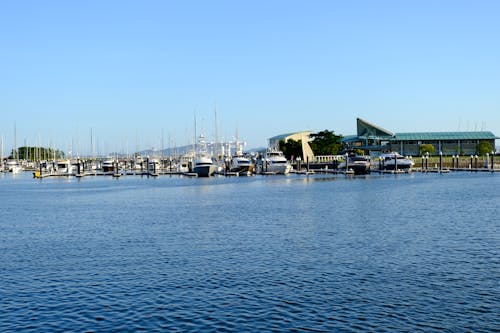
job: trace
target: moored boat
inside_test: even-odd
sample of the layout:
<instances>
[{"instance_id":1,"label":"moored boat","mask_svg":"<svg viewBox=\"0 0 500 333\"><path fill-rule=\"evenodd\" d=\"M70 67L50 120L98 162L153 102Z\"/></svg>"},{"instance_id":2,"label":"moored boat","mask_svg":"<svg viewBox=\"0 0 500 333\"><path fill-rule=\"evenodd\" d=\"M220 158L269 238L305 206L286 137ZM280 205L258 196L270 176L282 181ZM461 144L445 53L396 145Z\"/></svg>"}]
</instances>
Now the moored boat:
<instances>
[{"instance_id":1,"label":"moored boat","mask_svg":"<svg viewBox=\"0 0 500 333\"><path fill-rule=\"evenodd\" d=\"M11 173L16 174L22 171L23 169L22 167L17 160L7 160L7 162L5 164L6 171L10 172Z\"/></svg>"},{"instance_id":2,"label":"moored boat","mask_svg":"<svg viewBox=\"0 0 500 333\"><path fill-rule=\"evenodd\" d=\"M261 162L260 172L269 173L283 174L287 174L291 171L292 167L291 165L283 154L283 152L277 149L273 148L268 148L265 153L263 158Z\"/></svg>"},{"instance_id":3,"label":"moored boat","mask_svg":"<svg viewBox=\"0 0 500 333\"><path fill-rule=\"evenodd\" d=\"M380 155L381 165L382 169L387 170L410 170L414 166L414 162L410 159L403 156L396 152L391 152Z\"/></svg>"},{"instance_id":4,"label":"moored boat","mask_svg":"<svg viewBox=\"0 0 500 333\"><path fill-rule=\"evenodd\" d=\"M195 158L194 163L193 172L197 174L200 177L209 177L213 175L215 173L216 169L216 165L215 165L210 157L206 155L200 155Z\"/></svg>"},{"instance_id":5,"label":"moored boat","mask_svg":"<svg viewBox=\"0 0 500 333\"><path fill-rule=\"evenodd\" d=\"M204 135L202 133L198 139L198 143L194 160L193 168L193 172L200 177L209 177L213 175L217 169L216 165L212 159L211 155L207 151L207 147Z\"/></svg>"},{"instance_id":6,"label":"moored boat","mask_svg":"<svg viewBox=\"0 0 500 333\"><path fill-rule=\"evenodd\" d=\"M370 173L371 169L371 164L369 156L359 155L353 152L345 154L345 160L338 165L338 170L343 170L347 172L352 171L356 175L362 175Z\"/></svg>"},{"instance_id":7,"label":"moored boat","mask_svg":"<svg viewBox=\"0 0 500 333\"><path fill-rule=\"evenodd\" d=\"M230 172L238 173L240 175L250 175L253 173L254 169L254 165L250 159L242 155L236 155L231 158Z\"/></svg>"},{"instance_id":8,"label":"moored boat","mask_svg":"<svg viewBox=\"0 0 500 333\"><path fill-rule=\"evenodd\" d=\"M102 161L101 168L104 173L112 172L114 171L115 161L114 159L110 158L109 158Z\"/></svg>"}]
</instances>

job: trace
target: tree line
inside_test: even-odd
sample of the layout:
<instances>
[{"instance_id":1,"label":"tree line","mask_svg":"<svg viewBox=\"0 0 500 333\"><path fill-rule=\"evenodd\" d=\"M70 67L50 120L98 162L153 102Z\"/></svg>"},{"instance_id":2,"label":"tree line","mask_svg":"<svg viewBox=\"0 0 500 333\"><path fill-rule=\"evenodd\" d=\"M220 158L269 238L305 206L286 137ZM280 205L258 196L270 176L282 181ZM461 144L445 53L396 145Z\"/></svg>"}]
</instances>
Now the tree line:
<instances>
[{"instance_id":1,"label":"tree line","mask_svg":"<svg viewBox=\"0 0 500 333\"><path fill-rule=\"evenodd\" d=\"M60 159L65 157L65 153L63 151L55 149L43 147L32 147L24 146L16 149L12 149L12 150L8 158L11 159L29 160L32 161L39 160Z\"/></svg>"}]
</instances>

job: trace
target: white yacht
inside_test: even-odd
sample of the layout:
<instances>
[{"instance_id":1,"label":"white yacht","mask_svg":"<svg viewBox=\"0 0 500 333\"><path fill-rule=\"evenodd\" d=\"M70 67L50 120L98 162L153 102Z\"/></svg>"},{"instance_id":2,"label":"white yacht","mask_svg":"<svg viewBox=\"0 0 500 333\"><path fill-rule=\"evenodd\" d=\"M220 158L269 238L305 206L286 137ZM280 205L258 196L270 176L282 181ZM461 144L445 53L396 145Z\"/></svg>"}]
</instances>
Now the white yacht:
<instances>
[{"instance_id":1,"label":"white yacht","mask_svg":"<svg viewBox=\"0 0 500 333\"><path fill-rule=\"evenodd\" d=\"M250 175L253 173L254 169L254 165L251 160L243 155L236 155L231 158L230 172L234 172L239 174L240 175Z\"/></svg>"},{"instance_id":2,"label":"white yacht","mask_svg":"<svg viewBox=\"0 0 500 333\"><path fill-rule=\"evenodd\" d=\"M60 174L68 175L72 173L73 171L73 165L72 165L70 160L68 159L64 159L66 160L59 160L57 163L57 173Z\"/></svg>"},{"instance_id":3,"label":"white yacht","mask_svg":"<svg viewBox=\"0 0 500 333\"><path fill-rule=\"evenodd\" d=\"M379 156L381 160L382 166L381 164L382 169L389 170L410 170L414 166L414 162L410 159L403 156L396 152L392 152L388 153L385 153Z\"/></svg>"},{"instance_id":4,"label":"white yacht","mask_svg":"<svg viewBox=\"0 0 500 333\"><path fill-rule=\"evenodd\" d=\"M22 171L22 167L17 160L7 160L5 164L6 171L7 171L11 173L16 174Z\"/></svg>"},{"instance_id":5,"label":"white yacht","mask_svg":"<svg viewBox=\"0 0 500 333\"><path fill-rule=\"evenodd\" d=\"M199 155L195 158L194 163L193 172L197 174L200 177L208 177L212 176L215 172L217 168L213 161L212 160L208 155Z\"/></svg>"},{"instance_id":6,"label":"white yacht","mask_svg":"<svg viewBox=\"0 0 500 333\"><path fill-rule=\"evenodd\" d=\"M217 165L214 162L209 154L208 155L205 139L203 134L201 134L198 139L198 149L196 155L194 159L193 172L197 174L200 177L209 177L213 175L217 169Z\"/></svg>"},{"instance_id":7,"label":"white yacht","mask_svg":"<svg viewBox=\"0 0 500 333\"><path fill-rule=\"evenodd\" d=\"M239 175L251 175L254 171L254 164L251 159L243 154L243 145L245 144L236 140L235 145L236 150L234 155L232 156L231 161L229 168L230 172L236 173ZM229 147L229 155L230 153L230 145Z\"/></svg>"},{"instance_id":8,"label":"white yacht","mask_svg":"<svg viewBox=\"0 0 500 333\"><path fill-rule=\"evenodd\" d=\"M115 160L111 158L106 158L108 159L103 160L101 166L102 171L106 173L115 171L114 170L114 166Z\"/></svg>"},{"instance_id":9,"label":"white yacht","mask_svg":"<svg viewBox=\"0 0 500 333\"><path fill-rule=\"evenodd\" d=\"M360 175L369 174L371 170L371 164L369 156L358 155L354 153L347 153L347 155L344 155L344 161L338 165L338 169L348 171L352 170L356 175Z\"/></svg>"},{"instance_id":10,"label":"white yacht","mask_svg":"<svg viewBox=\"0 0 500 333\"><path fill-rule=\"evenodd\" d=\"M274 148L268 148L261 162L261 172L273 173L280 174L287 174L291 171L292 167L283 154L283 152Z\"/></svg>"}]
</instances>

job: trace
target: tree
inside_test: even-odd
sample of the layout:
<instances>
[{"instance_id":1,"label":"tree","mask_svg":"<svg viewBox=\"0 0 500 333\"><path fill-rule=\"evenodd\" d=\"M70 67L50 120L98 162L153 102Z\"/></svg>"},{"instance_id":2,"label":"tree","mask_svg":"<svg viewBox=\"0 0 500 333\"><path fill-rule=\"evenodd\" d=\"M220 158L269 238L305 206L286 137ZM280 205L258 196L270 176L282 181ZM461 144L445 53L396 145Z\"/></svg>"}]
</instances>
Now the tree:
<instances>
[{"instance_id":1,"label":"tree","mask_svg":"<svg viewBox=\"0 0 500 333\"><path fill-rule=\"evenodd\" d=\"M365 154L364 150L360 149L356 149L356 154L360 156L364 156Z\"/></svg>"},{"instance_id":2,"label":"tree","mask_svg":"<svg viewBox=\"0 0 500 333\"><path fill-rule=\"evenodd\" d=\"M434 154L435 150L435 149L434 145L430 144L421 144L419 150L421 155L426 155L427 153L431 155Z\"/></svg>"},{"instance_id":3,"label":"tree","mask_svg":"<svg viewBox=\"0 0 500 333\"><path fill-rule=\"evenodd\" d=\"M282 151L286 158L290 160L293 156L294 158L299 157L303 158L302 149L302 141L300 140L296 141L292 139L290 139L286 141L280 140L279 145L279 149Z\"/></svg>"},{"instance_id":4,"label":"tree","mask_svg":"<svg viewBox=\"0 0 500 333\"><path fill-rule=\"evenodd\" d=\"M477 144L476 149L477 153L481 156L487 155L485 154L493 151L493 148L490 142L486 141L481 141L481 142Z\"/></svg>"},{"instance_id":5,"label":"tree","mask_svg":"<svg viewBox=\"0 0 500 333\"><path fill-rule=\"evenodd\" d=\"M310 135L313 139L309 144L310 144L312 150L315 155L337 155L342 148L342 135L335 135L334 131L325 130L317 133L314 133Z\"/></svg>"},{"instance_id":6,"label":"tree","mask_svg":"<svg viewBox=\"0 0 500 333\"><path fill-rule=\"evenodd\" d=\"M29 160L34 161L36 158L40 160L44 160L59 159L64 158L65 154L62 151L49 148L37 147L19 147L16 154L13 148L10 157L8 158L15 159L17 155L17 157L22 160Z\"/></svg>"}]
</instances>

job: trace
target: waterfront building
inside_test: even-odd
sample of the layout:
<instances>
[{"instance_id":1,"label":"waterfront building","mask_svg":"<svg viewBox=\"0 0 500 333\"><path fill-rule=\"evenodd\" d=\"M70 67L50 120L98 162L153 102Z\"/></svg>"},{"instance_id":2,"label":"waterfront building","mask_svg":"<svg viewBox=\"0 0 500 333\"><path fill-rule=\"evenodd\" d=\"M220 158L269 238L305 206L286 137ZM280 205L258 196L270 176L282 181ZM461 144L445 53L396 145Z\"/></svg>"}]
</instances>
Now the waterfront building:
<instances>
[{"instance_id":1,"label":"waterfront building","mask_svg":"<svg viewBox=\"0 0 500 333\"><path fill-rule=\"evenodd\" d=\"M343 142L353 148L359 149L363 150L373 156L377 156L383 152L390 151L396 151L403 155L419 156L420 152L420 146L423 144L430 144L434 146L435 150L434 154L453 155L457 154L464 155L476 155L478 144L485 141L495 148L495 140L500 138L496 137L492 132L488 131L460 132L424 132L402 133L394 133L357 117L357 134L343 137Z\"/></svg>"},{"instance_id":2,"label":"waterfront building","mask_svg":"<svg viewBox=\"0 0 500 333\"><path fill-rule=\"evenodd\" d=\"M300 141L302 145L302 154L304 161L308 160L313 162L314 156L312 149L309 144L311 131L304 131L300 132L290 133L278 135L268 139L269 143L269 147L279 149L279 142L282 141L286 142L289 140Z\"/></svg>"}]
</instances>

